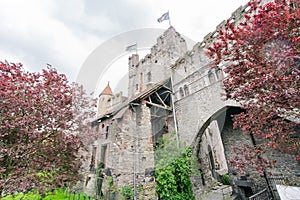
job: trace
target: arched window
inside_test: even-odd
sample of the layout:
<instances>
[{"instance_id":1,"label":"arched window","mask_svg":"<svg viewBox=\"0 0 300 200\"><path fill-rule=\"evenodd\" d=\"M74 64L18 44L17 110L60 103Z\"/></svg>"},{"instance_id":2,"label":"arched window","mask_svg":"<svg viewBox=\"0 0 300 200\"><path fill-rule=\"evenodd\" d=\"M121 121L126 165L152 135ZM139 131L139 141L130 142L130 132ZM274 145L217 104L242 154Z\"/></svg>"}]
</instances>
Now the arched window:
<instances>
[{"instance_id":1,"label":"arched window","mask_svg":"<svg viewBox=\"0 0 300 200\"><path fill-rule=\"evenodd\" d=\"M148 72L147 75L147 81L150 82L151 82L152 78L151 76L151 72Z\"/></svg>"},{"instance_id":2,"label":"arched window","mask_svg":"<svg viewBox=\"0 0 300 200\"><path fill-rule=\"evenodd\" d=\"M209 82L212 83L214 83L216 80L214 75L212 71L210 70L208 73Z\"/></svg>"},{"instance_id":3,"label":"arched window","mask_svg":"<svg viewBox=\"0 0 300 200\"><path fill-rule=\"evenodd\" d=\"M180 87L179 92L181 98L184 97L184 92L182 88L183 87Z\"/></svg>"},{"instance_id":4,"label":"arched window","mask_svg":"<svg viewBox=\"0 0 300 200\"><path fill-rule=\"evenodd\" d=\"M109 128L109 124L107 124L106 128L105 139L108 139Z\"/></svg>"},{"instance_id":5,"label":"arched window","mask_svg":"<svg viewBox=\"0 0 300 200\"><path fill-rule=\"evenodd\" d=\"M220 80L224 78L224 76L223 72L221 68L217 67L216 70L216 75L218 80Z\"/></svg>"},{"instance_id":6,"label":"arched window","mask_svg":"<svg viewBox=\"0 0 300 200\"><path fill-rule=\"evenodd\" d=\"M136 91L138 91L138 84L136 84L135 87Z\"/></svg>"},{"instance_id":7,"label":"arched window","mask_svg":"<svg viewBox=\"0 0 300 200\"><path fill-rule=\"evenodd\" d=\"M189 94L189 90L187 85L184 85L184 90L185 96L188 96Z\"/></svg>"}]
</instances>

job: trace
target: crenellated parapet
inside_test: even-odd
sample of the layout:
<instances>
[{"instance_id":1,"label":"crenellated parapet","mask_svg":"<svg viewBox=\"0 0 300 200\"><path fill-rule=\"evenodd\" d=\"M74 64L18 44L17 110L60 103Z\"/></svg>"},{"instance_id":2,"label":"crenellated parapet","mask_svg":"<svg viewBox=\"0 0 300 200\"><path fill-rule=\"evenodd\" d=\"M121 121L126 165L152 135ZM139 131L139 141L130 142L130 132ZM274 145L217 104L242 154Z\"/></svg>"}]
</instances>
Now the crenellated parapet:
<instances>
[{"instance_id":1,"label":"crenellated parapet","mask_svg":"<svg viewBox=\"0 0 300 200\"><path fill-rule=\"evenodd\" d=\"M249 12L250 6L247 4L243 6L241 6L234 11L231 15L229 19L227 20L223 20L219 25L217 25L215 30L211 32L208 33L203 39L200 43L202 45L199 45L203 48L212 43L218 35L219 30L223 28L225 25L227 21L230 22L236 22L236 23L240 22L244 19L244 15Z\"/></svg>"},{"instance_id":2,"label":"crenellated parapet","mask_svg":"<svg viewBox=\"0 0 300 200\"><path fill-rule=\"evenodd\" d=\"M219 34L220 29L224 28L225 24L228 22L232 22L237 23L242 21L245 14L249 11L250 7L247 5L244 6L241 6L234 11L229 19L223 21L217 25L215 30L211 32L204 36L203 40L199 42L193 46L192 50L185 52L185 54L177 60L171 66L173 78L174 91L175 95L175 100L178 100L194 93L210 85L223 79L225 75L223 71L224 63L219 66L215 67L206 53L208 45L209 46L215 41Z\"/></svg>"},{"instance_id":3,"label":"crenellated parapet","mask_svg":"<svg viewBox=\"0 0 300 200\"><path fill-rule=\"evenodd\" d=\"M171 26L160 36L157 39L157 43L152 46L150 53L140 60L138 60L138 55L135 54L129 57L129 76L128 93L128 97L130 98L138 94L146 89L150 87L154 84L162 81L170 77L170 64L174 63L177 59L185 54L187 50L185 39Z\"/></svg>"}]
</instances>

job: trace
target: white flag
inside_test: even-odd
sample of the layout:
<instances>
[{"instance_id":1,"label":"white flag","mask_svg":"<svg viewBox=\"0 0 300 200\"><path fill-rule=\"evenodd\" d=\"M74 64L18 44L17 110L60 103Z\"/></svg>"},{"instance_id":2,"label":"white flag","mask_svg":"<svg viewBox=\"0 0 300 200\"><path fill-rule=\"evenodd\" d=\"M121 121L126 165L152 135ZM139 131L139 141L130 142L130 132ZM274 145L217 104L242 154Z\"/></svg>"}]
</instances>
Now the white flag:
<instances>
[{"instance_id":1,"label":"white flag","mask_svg":"<svg viewBox=\"0 0 300 200\"><path fill-rule=\"evenodd\" d=\"M126 51L138 50L137 49L137 44L134 44L126 47Z\"/></svg>"},{"instance_id":2,"label":"white flag","mask_svg":"<svg viewBox=\"0 0 300 200\"><path fill-rule=\"evenodd\" d=\"M165 20L169 20L169 11L165 13L161 16L161 17L156 20L160 23Z\"/></svg>"}]
</instances>

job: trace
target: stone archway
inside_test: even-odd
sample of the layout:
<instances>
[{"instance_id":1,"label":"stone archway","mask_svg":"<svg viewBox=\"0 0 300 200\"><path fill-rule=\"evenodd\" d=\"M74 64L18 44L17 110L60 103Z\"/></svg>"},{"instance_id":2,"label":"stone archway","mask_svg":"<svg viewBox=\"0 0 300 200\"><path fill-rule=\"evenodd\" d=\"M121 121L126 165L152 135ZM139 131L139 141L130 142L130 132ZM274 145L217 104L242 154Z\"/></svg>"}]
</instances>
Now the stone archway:
<instances>
[{"instance_id":1,"label":"stone archway","mask_svg":"<svg viewBox=\"0 0 300 200\"><path fill-rule=\"evenodd\" d=\"M233 158L234 154L231 147L234 146L242 147L243 144L254 145L255 138L248 135L243 134L240 129L234 129L233 126L232 115L237 114L244 111L241 108L232 106L225 106L209 117L201 126L191 145L194 151L194 155L198 160L198 165L199 171L203 174L197 179L193 179L194 191L204 194L205 188L211 188L215 180L221 180L218 178L228 173L233 192L240 199L244 200L268 187L270 191L273 190L267 173L260 174L255 168L245 168L246 174L240 174L228 164L228 158ZM276 158L276 162L275 167L271 169L270 168L264 169L268 172L272 172L275 179L279 177L284 177L291 180L299 180L298 176L299 167L294 160L292 160L290 155L285 154L271 149L263 155L268 159ZM226 160L222 160L222 153L225 159ZM218 144L215 139L220 140Z\"/></svg>"},{"instance_id":2,"label":"stone archway","mask_svg":"<svg viewBox=\"0 0 300 200\"><path fill-rule=\"evenodd\" d=\"M214 113L201 127L193 144L195 155L198 158L199 168L203 173L202 177L203 177L207 187L215 181L222 182L222 176L228 174L230 178L230 183L233 189L233 193L237 195L239 199L247 199L256 192L265 184L266 186L265 179L256 172L252 171L245 175L241 175L228 164L228 159L233 157L231 146L240 146L244 144L248 144L253 145L253 142L250 136L244 135L240 129L234 129L233 126L232 115L244 112L240 107L226 106ZM209 137L215 142L210 141Z\"/></svg>"},{"instance_id":3,"label":"stone archway","mask_svg":"<svg viewBox=\"0 0 300 200\"><path fill-rule=\"evenodd\" d=\"M216 112L205 121L202 126L199 130L197 136L194 141L192 145L194 152L194 156L197 156L198 164L199 171L202 173L198 180L193 180L194 186L199 187L199 191L204 191L203 187L208 189L218 181L221 182L223 175L228 174L231 169L228 165L227 161L227 157L230 153L227 153L229 143L224 143L222 134L223 134L225 129L229 133L232 129L232 124L231 115L237 113L242 112L242 108L230 106L226 106ZM227 124L231 122L231 126ZM231 130L228 129L229 126ZM197 188L194 189L197 190Z\"/></svg>"},{"instance_id":4,"label":"stone archway","mask_svg":"<svg viewBox=\"0 0 300 200\"><path fill-rule=\"evenodd\" d=\"M217 131L216 129L217 127L221 137L221 134L224 130L225 127L229 128L226 125L226 123L230 123L232 124L231 116L232 114L236 114L242 112L242 109L239 107L230 106L226 106L224 107L217 111L205 121L199 130L195 139L192 144L192 148L194 149L195 154L199 154L201 142L202 141L204 140L202 138L206 131L207 132L211 135L214 134L211 132ZM213 128L209 129L210 127L213 123L215 123ZM232 130L232 125L231 128Z\"/></svg>"}]
</instances>

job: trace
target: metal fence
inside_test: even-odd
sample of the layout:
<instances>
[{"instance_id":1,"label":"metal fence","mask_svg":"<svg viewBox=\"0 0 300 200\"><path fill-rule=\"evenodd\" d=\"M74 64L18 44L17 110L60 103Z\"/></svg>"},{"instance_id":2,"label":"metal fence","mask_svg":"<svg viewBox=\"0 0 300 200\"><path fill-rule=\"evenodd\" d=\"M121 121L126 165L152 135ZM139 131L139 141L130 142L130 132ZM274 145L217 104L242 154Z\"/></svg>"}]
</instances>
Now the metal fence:
<instances>
[{"instance_id":1,"label":"metal fence","mask_svg":"<svg viewBox=\"0 0 300 200\"><path fill-rule=\"evenodd\" d=\"M262 190L259 192L249 197L249 200L268 200L270 199L268 190L267 189L266 187L264 190Z\"/></svg>"},{"instance_id":2,"label":"metal fence","mask_svg":"<svg viewBox=\"0 0 300 200\"><path fill-rule=\"evenodd\" d=\"M288 181L287 177L281 176L276 176L272 175L274 176L267 176L268 182L269 180L270 190L271 190L270 193L272 193L273 199L276 200L280 200L280 198L277 190L276 185L285 185L289 182Z\"/></svg>"},{"instance_id":3,"label":"metal fence","mask_svg":"<svg viewBox=\"0 0 300 200\"><path fill-rule=\"evenodd\" d=\"M267 180L268 184L268 188L266 188L253 195L249 197L249 200L280 200L280 198L277 190L276 185L285 185L289 182L288 181L287 177L275 175L266 175Z\"/></svg>"}]
</instances>

